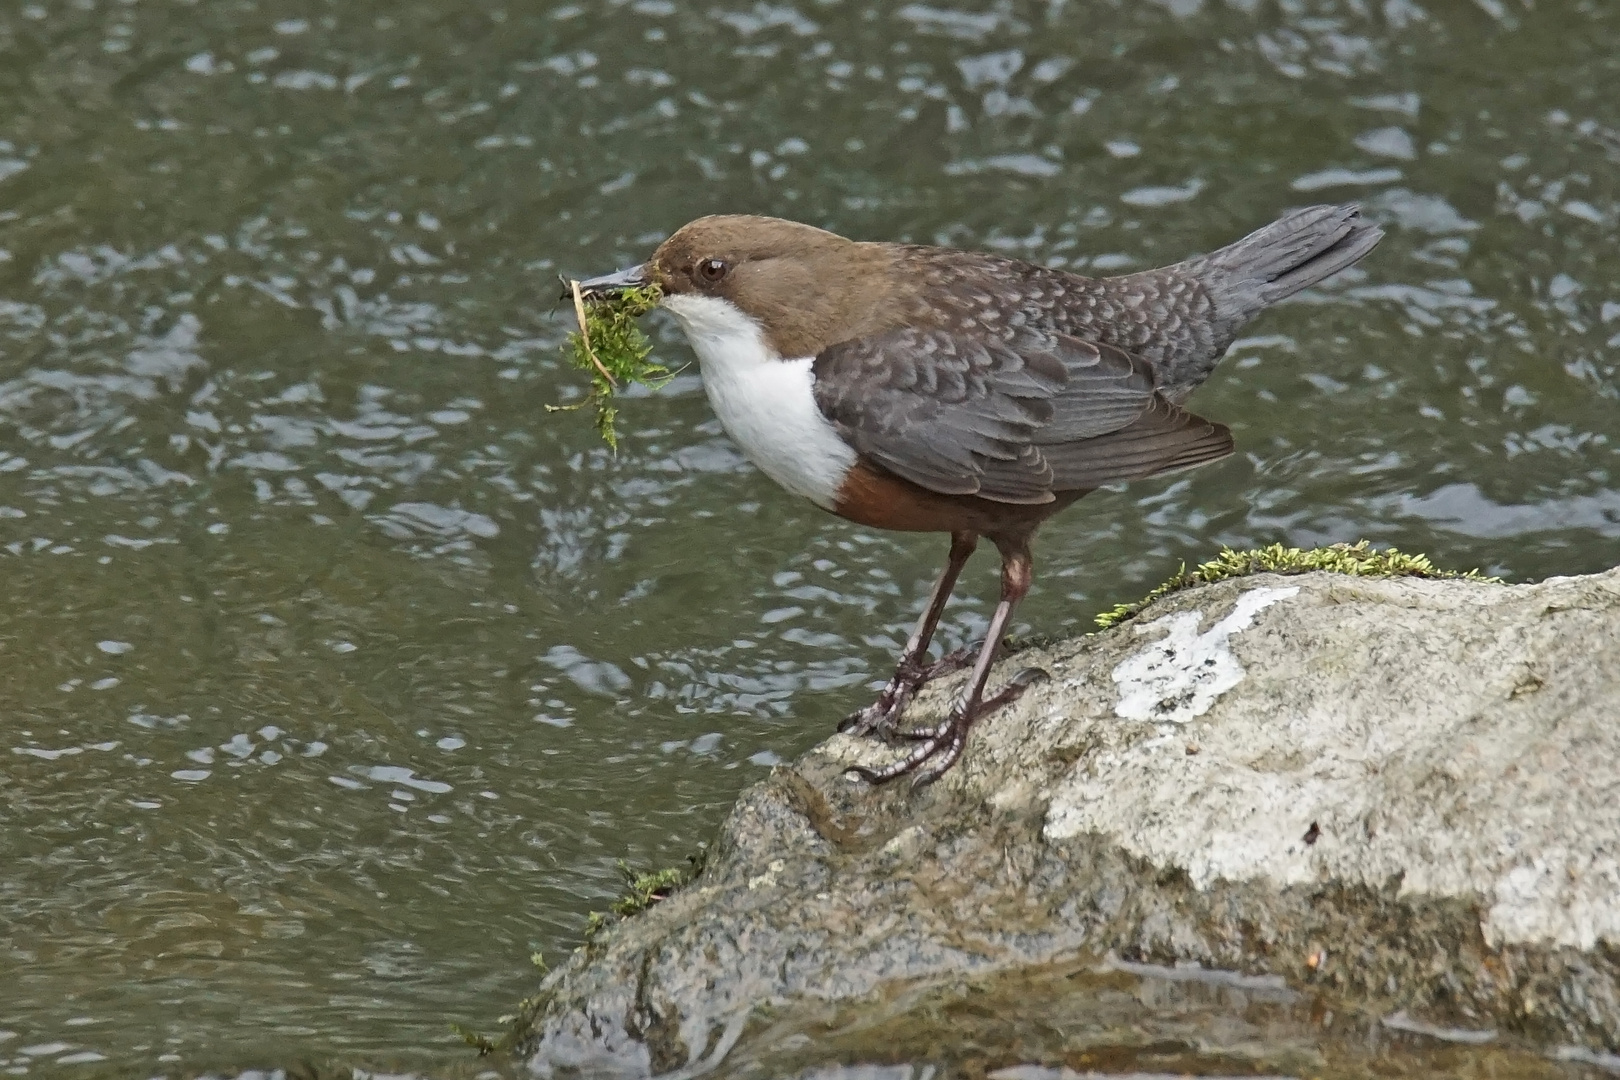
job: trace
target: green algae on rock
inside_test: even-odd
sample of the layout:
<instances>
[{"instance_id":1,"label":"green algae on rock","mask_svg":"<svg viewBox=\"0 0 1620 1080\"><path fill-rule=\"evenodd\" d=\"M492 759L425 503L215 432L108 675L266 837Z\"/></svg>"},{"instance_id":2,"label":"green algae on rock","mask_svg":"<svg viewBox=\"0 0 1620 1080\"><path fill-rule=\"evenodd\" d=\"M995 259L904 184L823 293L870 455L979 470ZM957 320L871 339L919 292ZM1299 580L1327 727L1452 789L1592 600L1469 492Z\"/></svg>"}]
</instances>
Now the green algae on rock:
<instances>
[{"instance_id":1,"label":"green algae on rock","mask_svg":"<svg viewBox=\"0 0 1620 1080\"><path fill-rule=\"evenodd\" d=\"M615 922L641 913L688 885L702 873L707 857L706 845L695 854L687 856L687 864L639 874L624 860L619 860L618 869L625 882L625 891L611 906L611 914L592 910L588 915L584 935L584 946L589 946L599 933Z\"/></svg>"},{"instance_id":2,"label":"green algae on rock","mask_svg":"<svg viewBox=\"0 0 1620 1080\"><path fill-rule=\"evenodd\" d=\"M688 856L685 865L666 868L648 873L637 873L623 860L619 860L619 870L626 881L627 891L611 905L613 913L623 919L641 913L692 882L702 873L707 861L707 846L703 845L697 853Z\"/></svg>"},{"instance_id":3,"label":"green algae on rock","mask_svg":"<svg viewBox=\"0 0 1620 1080\"><path fill-rule=\"evenodd\" d=\"M615 924L643 913L689 886L701 876L707 864L709 849L705 843L681 865L644 873L638 872L622 859L617 864L626 889L611 905L611 913L589 911L577 953L587 953L597 942L598 936ZM542 990L519 1001L514 1012L499 1017L495 1022L502 1034L493 1038L459 1024L450 1027L467 1045L478 1051L480 1057L512 1051L535 1038L534 1021L551 1001L551 991ZM537 951L530 958L532 964L544 976L552 969Z\"/></svg>"},{"instance_id":4,"label":"green algae on rock","mask_svg":"<svg viewBox=\"0 0 1620 1080\"><path fill-rule=\"evenodd\" d=\"M676 374L661 364L648 361L653 345L635 321L659 303L662 293L654 284L615 292L610 295L583 295L578 281L568 281L579 329L568 334L563 351L573 365L591 375L591 390L583 401L567 406L547 405L548 411L569 411L594 406L597 431L610 448L617 449L616 410L611 396L625 383L640 383L657 390Z\"/></svg>"},{"instance_id":5,"label":"green algae on rock","mask_svg":"<svg viewBox=\"0 0 1620 1080\"><path fill-rule=\"evenodd\" d=\"M1500 579L1482 574L1479 570L1453 571L1435 567L1426 555L1404 553L1395 548L1376 549L1365 539L1352 544L1340 543L1313 549L1288 548L1280 544L1240 551L1224 547L1215 558L1187 571L1184 565L1178 573L1137 602L1120 604L1096 616L1095 623L1106 630L1131 618L1162 597L1194 585L1211 583L1260 573L1299 574L1317 571L1367 577L1415 577L1433 579L1464 579L1500 584Z\"/></svg>"}]
</instances>

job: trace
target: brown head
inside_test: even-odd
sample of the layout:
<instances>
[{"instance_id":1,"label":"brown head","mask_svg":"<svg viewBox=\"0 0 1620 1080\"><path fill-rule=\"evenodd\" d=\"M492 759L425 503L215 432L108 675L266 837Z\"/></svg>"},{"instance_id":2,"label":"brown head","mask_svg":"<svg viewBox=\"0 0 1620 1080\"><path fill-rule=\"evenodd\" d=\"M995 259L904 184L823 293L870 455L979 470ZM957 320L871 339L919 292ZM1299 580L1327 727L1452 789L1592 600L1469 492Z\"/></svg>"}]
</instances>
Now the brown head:
<instances>
[{"instance_id":1,"label":"brown head","mask_svg":"<svg viewBox=\"0 0 1620 1080\"><path fill-rule=\"evenodd\" d=\"M888 272L894 259L887 245L856 242L811 226L775 218L745 215L714 215L693 220L665 240L642 267L600 281L607 287L634 283L636 279L660 286L672 311L678 311L682 297L703 297L728 302L758 323L771 347L783 358L812 356L833 344L880 328L892 286Z\"/></svg>"}]
</instances>

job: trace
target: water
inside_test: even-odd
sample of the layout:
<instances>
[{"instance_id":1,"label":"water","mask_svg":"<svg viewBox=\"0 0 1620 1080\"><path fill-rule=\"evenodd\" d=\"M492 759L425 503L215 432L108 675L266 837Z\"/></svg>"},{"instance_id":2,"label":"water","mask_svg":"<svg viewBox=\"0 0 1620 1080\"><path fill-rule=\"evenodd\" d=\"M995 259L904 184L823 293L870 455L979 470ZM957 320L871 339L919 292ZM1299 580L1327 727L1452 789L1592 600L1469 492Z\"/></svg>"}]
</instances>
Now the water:
<instances>
[{"instance_id":1,"label":"water","mask_svg":"<svg viewBox=\"0 0 1620 1080\"><path fill-rule=\"evenodd\" d=\"M1620 10L1604 0L1532 5L1522 0L1166 0L1156 3L594 3L574 5L13 0L0 7L0 547L8 599L0 630L0 1071L141 1076L307 1060L474 1070L450 1023L486 1028L534 985L531 952L560 957L619 888L618 859L645 869L679 862L708 837L739 788L816 741L884 675L944 552L940 538L870 534L793 501L747 467L717 428L693 374L624 406L622 453L606 453L583 417L542 411L583 388L559 363L555 277L626 266L689 217L716 210L780 213L854 235L976 246L1103 273L1166 262L1226 242L1300 202L1359 198L1391 234L1363 269L1264 317L1194 404L1237 431L1240 455L1203 471L1095 494L1046 529L1024 628L1062 633L1223 545L1374 539L1520 580L1620 563L1620 98ZM946 645L984 627L995 579L985 556L946 621ZM653 320L663 359L691 361L670 323Z\"/></svg>"}]
</instances>

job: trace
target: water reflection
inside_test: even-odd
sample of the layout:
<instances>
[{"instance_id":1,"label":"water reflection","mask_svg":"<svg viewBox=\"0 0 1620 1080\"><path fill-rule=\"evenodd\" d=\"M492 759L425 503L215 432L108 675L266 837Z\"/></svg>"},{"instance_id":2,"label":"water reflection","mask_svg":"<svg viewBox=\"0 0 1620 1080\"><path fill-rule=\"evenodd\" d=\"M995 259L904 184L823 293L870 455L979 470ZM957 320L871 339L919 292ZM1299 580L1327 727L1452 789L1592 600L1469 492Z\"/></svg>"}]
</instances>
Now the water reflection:
<instances>
[{"instance_id":1,"label":"water reflection","mask_svg":"<svg viewBox=\"0 0 1620 1080\"><path fill-rule=\"evenodd\" d=\"M1043 537L1043 585L1021 614L1029 628L1073 629L1220 543L1317 543L1365 536L1518 578L1596 569L1616 562L1620 268L1607 253L1619 215L1620 113L1607 87L1620 31L1612 6L1314 1L1097 4L608 3L521 10L451 3L133 7L101 1L0 10L0 545L7 570L0 850L2 1068L35 1072L98 1053L123 1070L185 1070L335 1053L361 1060L463 1061L448 1020L479 1024L528 991L530 952L558 955L618 889L616 862L675 864L707 837L742 783L821 737L887 663L922 603L941 541L862 532L789 500L743 463L710 416L693 373L625 404L625 447L614 457L576 420L540 409L580 391L558 364L553 275L625 265L690 216L725 208L780 213L862 236L969 245L1103 274L1163 263L1221 244L1299 202L1359 198L1391 235L1365 268L1265 317L1198 401L1238 431L1241 455L1210 470L1091 496ZM983 631L992 571L977 565L941 636L950 648ZM670 324L652 319L662 354L689 361Z\"/></svg>"}]
</instances>

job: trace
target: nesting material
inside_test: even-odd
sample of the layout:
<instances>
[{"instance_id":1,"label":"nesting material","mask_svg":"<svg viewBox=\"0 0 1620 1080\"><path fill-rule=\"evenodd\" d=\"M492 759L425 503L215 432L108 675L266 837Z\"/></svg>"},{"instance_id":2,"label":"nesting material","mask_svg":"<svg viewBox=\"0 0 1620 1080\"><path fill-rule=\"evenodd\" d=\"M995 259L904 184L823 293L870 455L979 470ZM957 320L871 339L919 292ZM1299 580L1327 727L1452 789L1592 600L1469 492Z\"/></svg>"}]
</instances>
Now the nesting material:
<instances>
[{"instance_id":1,"label":"nesting material","mask_svg":"<svg viewBox=\"0 0 1620 1080\"><path fill-rule=\"evenodd\" d=\"M569 333L563 351L572 364L591 375L591 390L581 402L565 406L546 406L551 411L570 411L590 407L594 409L598 433L611 448L617 449L615 392L634 382L658 389L676 374L664 366L649 360L653 345L635 321L658 304L662 291L652 285L596 296L584 295L578 280L567 281L571 294L579 330Z\"/></svg>"}]
</instances>

